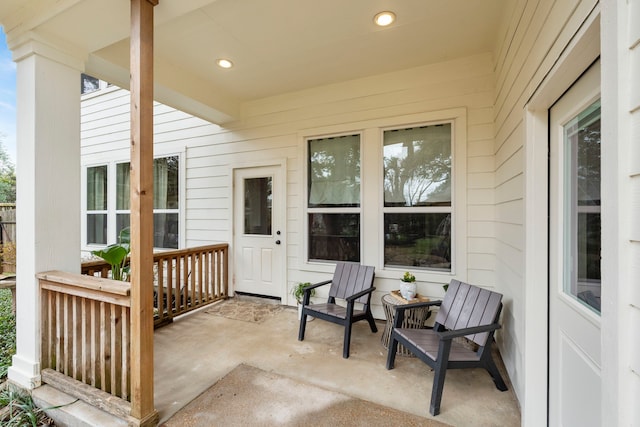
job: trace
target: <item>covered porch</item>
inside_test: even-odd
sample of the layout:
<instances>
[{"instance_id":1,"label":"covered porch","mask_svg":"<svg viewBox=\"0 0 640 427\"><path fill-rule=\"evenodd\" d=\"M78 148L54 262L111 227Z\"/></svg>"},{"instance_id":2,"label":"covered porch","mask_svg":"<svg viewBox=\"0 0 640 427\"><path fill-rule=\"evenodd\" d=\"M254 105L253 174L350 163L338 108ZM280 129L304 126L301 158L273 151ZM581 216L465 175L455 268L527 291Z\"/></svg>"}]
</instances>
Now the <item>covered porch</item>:
<instances>
[{"instance_id":1,"label":"covered porch","mask_svg":"<svg viewBox=\"0 0 640 427\"><path fill-rule=\"evenodd\" d=\"M350 360L333 360L337 339L331 325L313 325L304 343L297 343L295 315L290 309L260 325L236 323L197 312L153 334L153 162L156 155L179 156L181 168L180 196L175 209L179 248L230 242L229 296L239 289L242 257L240 233L243 194L235 191L244 170L270 169L278 198L269 250L278 287L273 295L292 305L290 288L300 281L318 281L330 275L335 254L311 251L316 214L345 218L339 241L351 244L355 261L376 266L376 300L395 288L403 269L417 270L420 294L441 298L443 285L455 277L503 293L502 328L496 339L512 385L508 394L497 392L491 383L461 371L452 373L445 386L441 421L456 425L481 424L479 413L489 413L503 426L522 405L522 426L561 425L565 414L600 424L631 424L639 419L640 364L636 355L638 326L640 234L637 223L640 159L637 150L640 90L633 79L640 63L639 4L609 0L525 0L372 2L367 0L313 2L244 0L122 1L73 0L43 1L3 0L0 4L0 21L17 68L18 228L17 350L8 378L27 389L46 389L43 328L47 321L41 283L49 271L80 274L79 253L97 242L87 239L87 222L101 215L113 241L119 214L131 215L133 267L132 285L110 288L116 294L111 327L131 339L130 384L115 371L108 379L132 404L125 411L141 425L155 425L188 400L243 363L409 412L426 414L430 372L415 361L399 360L395 371L385 371L379 337L356 329ZM578 349L570 341L553 340L550 330L566 324L552 311L551 290L563 291L552 280L552 262L563 259L552 252L549 212L553 198L550 166L550 108L598 60L603 68L592 86L602 103L602 281L601 312L582 317L594 329L580 366L592 374L594 387L584 387L573 359L563 358L565 348ZM385 134L447 125L448 142L442 146L451 181L428 206L394 206L384 191ZM354 136L353 177L353 200L319 207L310 198L313 141L326 142L345 136ZM401 241L395 215L445 217L448 261L435 265L386 258L388 247ZM87 169L108 162L131 162L130 206L118 207L115 190L100 210L88 203ZM78 83L84 73L131 91L131 98L103 127L88 119L107 109L97 95L87 115L79 104ZM383 28L374 25L372 16L393 5L398 24ZM413 246L424 253L432 242L412 236ZM215 60L230 58L236 67L219 69ZM153 123L156 111L172 119ZM159 106L159 102L176 110L173 117ZM506 409L490 396L508 400ZM315 336L313 328L330 328Z\"/></svg>"},{"instance_id":2,"label":"covered porch","mask_svg":"<svg viewBox=\"0 0 640 427\"><path fill-rule=\"evenodd\" d=\"M365 323L355 325L352 340L352 353L349 359L342 359L342 329L328 322L314 321L308 324L306 341L297 341L298 318L294 307L285 307L257 322L248 317L243 320L223 317L212 313L210 305L178 319L171 324L156 330L154 334L155 360L155 406L162 424L239 365L244 364L306 384L422 417L455 426L497 425L504 426L520 426L520 408L512 389L504 393L497 390L488 374L482 370L452 370L447 373L441 414L433 419L428 410L433 375L428 366L414 358L398 357L395 370L387 371L385 365L387 352L380 340L385 321L378 320L379 332L373 335ZM282 425L292 425L308 411L330 410L330 406L324 407L310 396L296 396L289 406L289 413L279 415ZM224 413L239 409L212 405L190 413L197 416L198 425L206 425ZM249 420L256 420L269 401L267 396L264 400L250 402L238 399L233 402ZM51 399L49 385L35 390L36 398ZM84 403L75 403L76 407L64 409L75 416L88 409ZM240 296L233 299L261 304L278 302ZM277 396L271 396L276 407L270 406L268 412L277 412ZM47 402L57 404L68 403L62 398ZM122 421L106 418L115 425ZM508 378L500 362L504 377ZM213 305L232 303L224 301Z\"/></svg>"}]
</instances>

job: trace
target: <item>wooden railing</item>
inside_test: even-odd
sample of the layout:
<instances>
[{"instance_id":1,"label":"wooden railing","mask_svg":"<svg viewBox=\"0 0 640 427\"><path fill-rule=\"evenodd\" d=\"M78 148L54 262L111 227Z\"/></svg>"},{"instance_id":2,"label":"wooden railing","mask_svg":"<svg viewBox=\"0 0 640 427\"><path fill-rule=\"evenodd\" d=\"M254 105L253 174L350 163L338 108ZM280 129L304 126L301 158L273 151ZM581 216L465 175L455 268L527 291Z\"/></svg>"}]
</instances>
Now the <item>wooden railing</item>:
<instances>
[{"instance_id":1,"label":"wooden railing","mask_svg":"<svg viewBox=\"0 0 640 427\"><path fill-rule=\"evenodd\" d=\"M52 271L38 274L41 292L41 364L43 381L88 403L130 421L131 391L130 352L132 339L131 330L131 283L111 280L109 266L101 261L83 262L81 274ZM154 254L154 279L155 325L167 323L177 316L224 298L228 295L228 244L220 244Z\"/></svg>"},{"instance_id":2,"label":"wooden railing","mask_svg":"<svg viewBox=\"0 0 640 427\"><path fill-rule=\"evenodd\" d=\"M173 318L227 297L228 293L228 244L218 244L206 246L161 252L154 254L154 323L157 327L171 322ZM110 277L110 265L100 260L82 263L82 274L106 278Z\"/></svg>"},{"instance_id":3,"label":"wooden railing","mask_svg":"<svg viewBox=\"0 0 640 427\"><path fill-rule=\"evenodd\" d=\"M41 292L41 357L42 377L44 381L117 415L127 417L129 412L130 386L129 370L130 350L130 283L57 271L52 271L38 274Z\"/></svg>"}]
</instances>

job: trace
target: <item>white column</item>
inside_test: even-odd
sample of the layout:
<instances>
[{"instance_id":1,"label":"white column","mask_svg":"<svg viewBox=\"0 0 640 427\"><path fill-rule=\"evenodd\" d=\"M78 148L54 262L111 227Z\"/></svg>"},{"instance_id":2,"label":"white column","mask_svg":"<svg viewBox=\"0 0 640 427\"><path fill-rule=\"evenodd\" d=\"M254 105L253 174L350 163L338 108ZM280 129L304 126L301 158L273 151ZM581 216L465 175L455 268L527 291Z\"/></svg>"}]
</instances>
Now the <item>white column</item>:
<instances>
[{"instance_id":1,"label":"white column","mask_svg":"<svg viewBox=\"0 0 640 427\"><path fill-rule=\"evenodd\" d=\"M16 46L10 46L17 65L17 264L17 353L13 358L9 373L9 379L27 388L40 386L40 296L36 273L54 269L79 273L80 265L80 72L82 61L35 40L29 40Z\"/></svg>"}]
</instances>

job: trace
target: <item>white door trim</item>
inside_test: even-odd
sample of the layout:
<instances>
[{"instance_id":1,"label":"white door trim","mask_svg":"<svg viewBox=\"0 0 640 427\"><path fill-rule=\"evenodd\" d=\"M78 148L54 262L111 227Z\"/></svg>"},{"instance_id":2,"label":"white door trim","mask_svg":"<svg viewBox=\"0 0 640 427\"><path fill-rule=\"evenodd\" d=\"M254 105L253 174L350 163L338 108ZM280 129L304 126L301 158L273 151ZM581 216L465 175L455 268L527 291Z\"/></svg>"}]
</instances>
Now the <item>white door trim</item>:
<instances>
[{"instance_id":1,"label":"white door trim","mask_svg":"<svg viewBox=\"0 0 640 427\"><path fill-rule=\"evenodd\" d=\"M525 220L525 263L524 286L525 300L523 368L524 373L521 381L523 385L522 408L523 416L522 423L523 427L534 427L548 425L548 377L540 373L548 373L548 278L548 130L548 110L551 106L589 66L600 55L600 7L596 7L539 85L535 90L525 107L525 128L526 134L525 147L525 198L524 202Z\"/></svg>"}]
</instances>

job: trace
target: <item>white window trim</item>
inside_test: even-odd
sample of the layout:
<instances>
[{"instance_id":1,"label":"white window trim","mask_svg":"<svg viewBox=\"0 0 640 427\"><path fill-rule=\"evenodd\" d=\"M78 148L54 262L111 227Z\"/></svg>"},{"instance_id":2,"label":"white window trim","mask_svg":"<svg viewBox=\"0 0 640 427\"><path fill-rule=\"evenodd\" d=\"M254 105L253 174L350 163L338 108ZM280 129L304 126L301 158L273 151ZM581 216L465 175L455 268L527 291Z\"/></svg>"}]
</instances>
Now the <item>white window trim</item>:
<instances>
[{"instance_id":1,"label":"white window trim","mask_svg":"<svg viewBox=\"0 0 640 427\"><path fill-rule=\"evenodd\" d=\"M405 214L416 213L450 213L452 218L451 223L451 246L457 246L455 221L456 215L456 203L455 192L457 164L454 148L456 144L454 128L455 124L453 120L444 120L413 124L406 126L396 126L383 128L379 130L381 160L383 158L384 144L384 132L391 130L400 130L412 127L432 126L443 124L451 124L451 130L451 205L447 207L441 206L386 207L384 205L384 187L382 184L384 180L384 166L383 161L380 161L380 181L379 186L380 196L380 225L384 228L384 215L387 213L401 213ZM409 266L385 266L384 255L384 236L381 230L381 239L379 244L381 249L380 265L387 270L396 271L402 273L409 270L426 274L440 274L455 275L456 257L456 250L454 249L451 254L451 270L424 268L417 268Z\"/></svg>"},{"instance_id":2,"label":"white window trim","mask_svg":"<svg viewBox=\"0 0 640 427\"><path fill-rule=\"evenodd\" d=\"M363 142L364 136L362 130L355 130L351 132L332 133L321 135L313 135L304 137L304 165L303 189L304 198L302 202L304 214L303 220L304 238L304 259L307 264L314 265L324 265L329 264L333 265L337 261L327 260L320 260L316 259L310 260L309 253L309 222L308 217L311 213L344 214L358 214L360 217L359 238L360 236L360 262L364 264L363 259L363 213L362 209L363 201L363 191L362 187L363 183L362 175L363 171ZM309 140L328 138L337 138L343 136L359 135L360 151L360 206L356 207L342 207L332 208L328 207L314 208L309 208L308 205L309 196L308 192L309 166Z\"/></svg>"},{"instance_id":3,"label":"white window trim","mask_svg":"<svg viewBox=\"0 0 640 427\"><path fill-rule=\"evenodd\" d=\"M452 271L416 270L414 273L419 281L435 283L447 283L453 278L465 281L467 277L468 230L467 219L467 108L462 107L436 111L376 119L359 122L308 129L298 133L299 147L299 155L303 162L302 175L300 181L301 206L300 215L303 250L300 251L300 269L304 271L333 273L335 262L308 261L308 246L309 242L307 218L308 214L308 140L325 137L361 133L361 145L361 263L376 266L376 278L398 279L398 272L407 269L384 267L384 260L382 227L383 215L383 202L381 186L383 170L382 165L383 129L412 127L432 123L452 122L452 254ZM377 236L377 240L371 242L363 241L364 236ZM378 216L362 214L377 209ZM375 145L375 149L369 148L371 144Z\"/></svg>"},{"instance_id":4,"label":"white window trim","mask_svg":"<svg viewBox=\"0 0 640 427\"><path fill-rule=\"evenodd\" d=\"M129 158L121 156L101 156L90 162L82 164L81 195L82 208L81 213L81 252L86 255L93 251L117 242L116 227L116 214L130 211L116 210L116 190L117 182L116 178L117 164L130 162ZM108 178L107 185L107 244L87 244L87 169L93 167L106 165ZM186 202L186 169L185 165L186 151L183 150L179 152L173 151L154 153L154 159L177 156L179 163L179 206L178 210L168 209L162 209L154 210L154 213L169 212L173 213L177 211L178 215L178 249L185 248L186 236L185 210Z\"/></svg>"}]
</instances>

